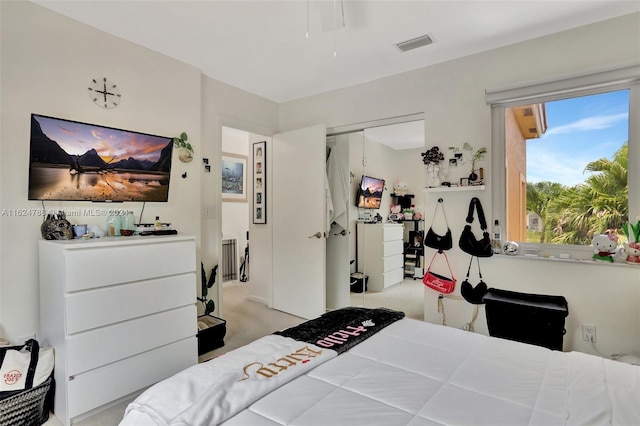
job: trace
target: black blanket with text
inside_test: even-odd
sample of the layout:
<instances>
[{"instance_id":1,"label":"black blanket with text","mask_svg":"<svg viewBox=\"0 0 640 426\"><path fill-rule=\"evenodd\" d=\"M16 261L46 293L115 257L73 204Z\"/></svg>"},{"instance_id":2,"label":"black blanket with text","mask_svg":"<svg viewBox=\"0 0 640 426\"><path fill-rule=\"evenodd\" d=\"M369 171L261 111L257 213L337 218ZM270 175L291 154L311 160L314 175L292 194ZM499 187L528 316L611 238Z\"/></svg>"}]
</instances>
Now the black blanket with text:
<instances>
[{"instance_id":1,"label":"black blanket with text","mask_svg":"<svg viewBox=\"0 0 640 426\"><path fill-rule=\"evenodd\" d=\"M297 326L273 333L279 335L334 350L340 354L361 342L394 322L403 318L405 313L385 308L373 308L348 307L328 312L317 318L305 322Z\"/></svg>"}]
</instances>

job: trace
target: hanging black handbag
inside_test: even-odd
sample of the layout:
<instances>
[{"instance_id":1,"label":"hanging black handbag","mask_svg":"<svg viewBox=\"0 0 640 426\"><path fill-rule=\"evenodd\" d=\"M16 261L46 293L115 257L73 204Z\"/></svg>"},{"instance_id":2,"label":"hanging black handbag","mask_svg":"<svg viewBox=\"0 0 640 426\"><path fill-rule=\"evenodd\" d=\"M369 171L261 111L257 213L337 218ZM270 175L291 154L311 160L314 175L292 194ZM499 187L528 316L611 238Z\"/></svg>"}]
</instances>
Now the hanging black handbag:
<instances>
[{"instance_id":1,"label":"hanging black handbag","mask_svg":"<svg viewBox=\"0 0 640 426\"><path fill-rule=\"evenodd\" d=\"M477 197L473 197L470 202L468 213L466 220L467 224L462 231L459 241L459 246L464 252L473 256L482 257L489 257L493 255L492 246L490 236L487 230L487 225L483 210L480 201ZM480 227L483 232L482 238L478 240L473 233L471 227L474 217L474 209L477 211Z\"/></svg>"},{"instance_id":2,"label":"hanging black handbag","mask_svg":"<svg viewBox=\"0 0 640 426\"><path fill-rule=\"evenodd\" d=\"M453 245L452 235L446 217L443 206L442 207L443 199L439 197L434 213L432 220L432 224L429 229L424 240L424 244L429 247L436 249L440 252L451 249ZM438 210L438 205L442 209L442 213L445 220L447 226L447 230L444 236L439 235L433 231L433 223L435 219L436 214Z\"/></svg>"},{"instance_id":3,"label":"hanging black handbag","mask_svg":"<svg viewBox=\"0 0 640 426\"><path fill-rule=\"evenodd\" d=\"M480 282L474 286L469 281L470 270L474 257L472 255L465 280L461 284L461 294L466 301L472 304L483 304L483 298L488 292L488 286L483 280L482 274L480 269L479 258L476 257Z\"/></svg>"}]
</instances>

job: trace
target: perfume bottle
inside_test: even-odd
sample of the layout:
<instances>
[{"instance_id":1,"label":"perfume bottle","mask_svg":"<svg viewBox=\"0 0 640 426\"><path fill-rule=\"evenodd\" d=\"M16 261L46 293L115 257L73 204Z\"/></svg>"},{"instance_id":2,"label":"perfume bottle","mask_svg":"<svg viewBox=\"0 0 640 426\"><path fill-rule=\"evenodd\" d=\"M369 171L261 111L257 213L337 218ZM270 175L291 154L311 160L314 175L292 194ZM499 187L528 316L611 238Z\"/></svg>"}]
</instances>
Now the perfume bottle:
<instances>
[{"instance_id":1,"label":"perfume bottle","mask_svg":"<svg viewBox=\"0 0 640 426\"><path fill-rule=\"evenodd\" d=\"M107 221L107 236L119 236L120 234L121 224L121 220L120 215L114 214L112 214L108 216Z\"/></svg>"},{"instance_id":2,"label":"perfume bottle","mask_svg":"<svg viewBox=\"0 0 640 426\"><path fill-rule=\"evenodd\" d=\"M498 254L502 253L502 228L499 224L499 220L495 220L494 223L492 237L493 235L492 247L493 245L493 253Z\"/></svg>"},{"instance_id":3,"label":"perfume bottle","mask_svg":"<svg viewBox=\"0 0 640 426\"><path fill-rule=\"evenodd\" d=\"M156 216L154 224L154 230L158 231L161 230L162 226L162 224L159 218L159 216Z\"/></svg>"}]
</instances>

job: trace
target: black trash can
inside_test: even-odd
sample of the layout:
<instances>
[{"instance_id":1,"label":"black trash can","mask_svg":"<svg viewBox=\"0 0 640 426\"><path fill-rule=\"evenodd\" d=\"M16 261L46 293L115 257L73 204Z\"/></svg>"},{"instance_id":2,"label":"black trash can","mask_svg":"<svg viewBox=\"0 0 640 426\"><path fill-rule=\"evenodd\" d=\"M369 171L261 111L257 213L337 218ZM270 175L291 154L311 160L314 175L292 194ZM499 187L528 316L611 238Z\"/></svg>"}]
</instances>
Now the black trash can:
<instances>
[{"instance_id":1,"label":"black trash can","mask_svg":"<svg viewBox=\"0 0 640 426\"><path fill-rule=\"evenodd\" d=\"M562 296L543 295L522 293L496 289L489 289L487 293L482 299L485 304L488 329L491 336L499 337L545 347L555 350L562 350L565 331L565 319L568 315L568 305L566 299Z\"/></svg>"},{"instance_id":2,"label":"black trash can","mask_svg":"<svg viewBox=\"0 0 640 426\"><path fill-rule=\"evenodd\" d=\"M350 280L350 291L356 293L361 293L368 290L368 276L364 274L359 272L351 273Z\"/></svg>"}]
</instances>

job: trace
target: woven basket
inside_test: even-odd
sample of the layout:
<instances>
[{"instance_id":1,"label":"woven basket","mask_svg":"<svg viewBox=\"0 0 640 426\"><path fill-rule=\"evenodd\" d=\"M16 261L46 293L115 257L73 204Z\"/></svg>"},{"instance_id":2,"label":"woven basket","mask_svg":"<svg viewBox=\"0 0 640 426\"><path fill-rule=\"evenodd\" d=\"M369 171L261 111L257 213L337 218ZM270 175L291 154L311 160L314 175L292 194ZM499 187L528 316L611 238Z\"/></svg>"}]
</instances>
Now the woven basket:
<instances>
[{"instance_id":1,"label":"woven basket","mask_svg":"<svg viewBox=\"0 0 640 426\"><path fill-rule=\"evenodd\" d=\"M46 381L39 385L2 400L0 400L0 426L25 426L40 425L47 421L49 417L49 409L47 401L47 396L52 386L53 378L49 377Z\"/></svg>"}]
</instances>

